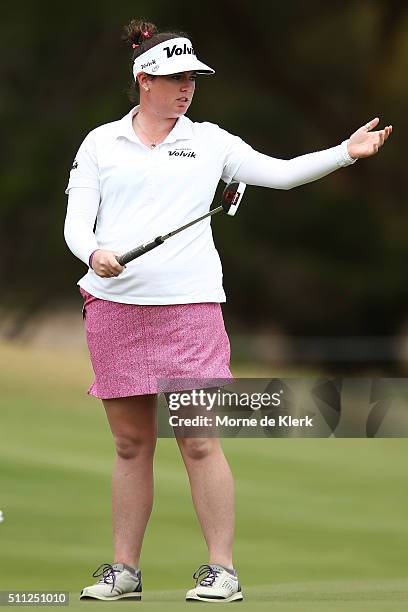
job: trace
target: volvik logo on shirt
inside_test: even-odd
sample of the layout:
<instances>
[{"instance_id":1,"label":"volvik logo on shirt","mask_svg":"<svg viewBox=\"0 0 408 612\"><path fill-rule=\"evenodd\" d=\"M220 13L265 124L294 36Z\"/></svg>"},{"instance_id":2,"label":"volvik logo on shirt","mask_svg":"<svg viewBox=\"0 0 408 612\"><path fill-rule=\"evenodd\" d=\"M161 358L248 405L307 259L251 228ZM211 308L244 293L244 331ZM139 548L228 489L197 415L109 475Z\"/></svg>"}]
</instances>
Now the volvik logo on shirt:
<instances>
[{"instance_id":1,"label":"volvik logo on shirt","mask_svg":"<svg viewBox=\"0 0 408 612\"><path fill-rule=\"evenodd\" d=\"M196 152L195 152L190 149L175 149L171 151L168 151L169 157L173 157L196 158Z\"/></svg>"},{"instance_id":2,"label":"volvik logo on shirt","mask_svg":"<svg viewBox=\"0 0 408 612\"><path fill-rule=\"evenodd\" d=\"M183 46L180 46L174 45L170 48L171 47L164 47L164 49L167 53L167 58L171 58L174 55L190 54L195 55L194 49L192 46L188 46L185 42Z\"/></svg>"}]
</instances>

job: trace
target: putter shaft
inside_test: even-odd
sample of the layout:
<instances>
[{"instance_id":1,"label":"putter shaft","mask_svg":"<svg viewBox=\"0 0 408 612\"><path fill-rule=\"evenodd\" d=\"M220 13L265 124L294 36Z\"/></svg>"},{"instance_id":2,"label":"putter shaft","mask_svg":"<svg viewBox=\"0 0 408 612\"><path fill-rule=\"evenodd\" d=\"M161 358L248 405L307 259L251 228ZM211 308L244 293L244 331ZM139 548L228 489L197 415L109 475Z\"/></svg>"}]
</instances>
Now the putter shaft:
<instances>
[{"instance_id":1,"label":"putter shaft","mask_svg":"<svg viewBox=\"0 0 408 612\"><path fill-rule=\"evenodd\" d=\"M121 266L139 257L145 253L155 248L161 244L167 239L173 236L198 222L223 210L223 206L219 206L199 218L192 221L175 230L174 230L163 236L159 236L152 240L133 249L118 257L117 260Z\"/></svg>"}]
</instances>

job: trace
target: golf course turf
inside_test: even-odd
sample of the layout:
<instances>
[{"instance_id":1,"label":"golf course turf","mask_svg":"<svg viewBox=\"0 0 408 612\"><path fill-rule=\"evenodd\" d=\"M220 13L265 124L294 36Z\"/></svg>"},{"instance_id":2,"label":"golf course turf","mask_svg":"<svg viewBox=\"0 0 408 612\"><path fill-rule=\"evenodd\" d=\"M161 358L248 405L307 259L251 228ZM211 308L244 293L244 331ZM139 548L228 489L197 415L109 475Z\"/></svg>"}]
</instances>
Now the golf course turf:
<instances>
[{"instance_id":1,"label":"golf course turf","mask_svg":"<svg viewBox=\"0 0 408 612\"><path fill-rule=\"evenodd\" d=\"M408 610L407 439L389 439L229 439L222 442L235 477L237 510L234 557L245 597L242 608L288 612L354 610ZM5 515L0 527L0 590L71 591L70 607L92 607L97 603L77 600L81 588L95 581L91 573L102 563L112 563L110 480L115 447L101 402L85 394L92 377L87 353L26 349L3 343L0 347L0 379L0 509ZM192 505L187 477L176 445L173 439L159 439L155 459L155 502L144 543L141 564L143 575L143 605L150 610L175 610L190 604L183 602L185 591L193 586L192 572L207 561L206 550ZM97 602L110 610L115 603Z\"/></svg>"}]
</instances>

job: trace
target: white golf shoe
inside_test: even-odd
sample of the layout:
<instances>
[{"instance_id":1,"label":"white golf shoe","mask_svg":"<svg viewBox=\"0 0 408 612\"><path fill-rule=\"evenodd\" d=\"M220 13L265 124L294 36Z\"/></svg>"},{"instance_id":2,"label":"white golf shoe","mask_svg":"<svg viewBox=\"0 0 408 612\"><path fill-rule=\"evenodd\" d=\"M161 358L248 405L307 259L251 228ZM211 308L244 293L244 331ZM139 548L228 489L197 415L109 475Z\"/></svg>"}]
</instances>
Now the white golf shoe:
<instances>
[{"instance_id":1,"label":"white golf shoe","mask_svg":"<svg viewBox=\"0 0 408 612\"><path fill-rule=\"evenodd\" d=\"M234 570L228 570L222 566L217 564L201 565L192 577L196 580L196 587L187 592L186 597L186 601L201 601L213 603L225 603L243 600L243 597L237 574Z\"/></svg>"},{"instance_id":2,"label":"white golf shoe","mask_svg":"<svg viewBox=\"0 0 408 612\"><path fill-rule=\"evenodd\" d=\"M81 592L80 599L97 599L106 601L123 600L141 601L142 590L141 572L125 564L120 563L116 563L112 565L105 563L98 567L93 574L94 577L100 577L97 583L91 586L84 588Z\"/></svg>"}]
</instances>

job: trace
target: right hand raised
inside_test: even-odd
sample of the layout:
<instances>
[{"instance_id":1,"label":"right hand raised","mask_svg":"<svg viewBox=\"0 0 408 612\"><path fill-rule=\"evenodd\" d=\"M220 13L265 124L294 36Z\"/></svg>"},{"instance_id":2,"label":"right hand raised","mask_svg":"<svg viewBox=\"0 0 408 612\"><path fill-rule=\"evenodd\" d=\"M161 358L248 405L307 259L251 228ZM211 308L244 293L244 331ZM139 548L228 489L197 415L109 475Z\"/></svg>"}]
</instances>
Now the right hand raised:
<instances>
[{"instance_id":1,"label":"right hand raised","mask_svg":"<svg viewBox=\"0 0 408 612\"><path fill-rule=\"evenodd\" d=\"M126 267L119 264L116 258L121 254L110 250L99 249L94 252L92 259L92 268L95 272L95 273L101 277L117 277Z\"/></svg>"}]
</instances>

